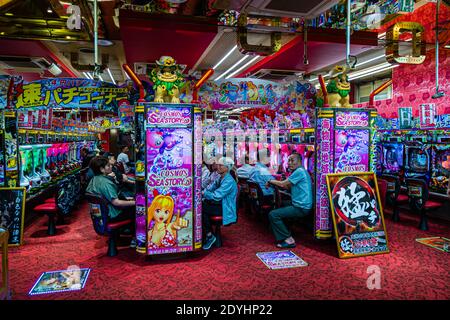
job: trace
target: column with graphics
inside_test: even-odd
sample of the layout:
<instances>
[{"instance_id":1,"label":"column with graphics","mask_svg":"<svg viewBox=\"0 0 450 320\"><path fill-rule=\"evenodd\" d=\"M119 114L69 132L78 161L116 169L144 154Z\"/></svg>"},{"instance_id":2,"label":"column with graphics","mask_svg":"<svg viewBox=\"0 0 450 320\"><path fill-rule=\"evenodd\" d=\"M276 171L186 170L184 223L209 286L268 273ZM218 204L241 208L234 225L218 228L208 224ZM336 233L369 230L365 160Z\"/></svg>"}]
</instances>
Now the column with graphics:
<instances>
[{"instance_id":1,"label":"column with graphics","mask_svg":"<svg viewBox=\"0 0 450 320\"><path fill-rule=\"evenodd\" d=\"M145 103L140 107L143 115L143 130L139 134L143 140L144 153L136 166L138 185L137 204L137 228L138 252L153 255L186 252L201 248L201 155L202 148L201 111L196 105L188 104L160 103Z\"/></svg>"}]
</instances>

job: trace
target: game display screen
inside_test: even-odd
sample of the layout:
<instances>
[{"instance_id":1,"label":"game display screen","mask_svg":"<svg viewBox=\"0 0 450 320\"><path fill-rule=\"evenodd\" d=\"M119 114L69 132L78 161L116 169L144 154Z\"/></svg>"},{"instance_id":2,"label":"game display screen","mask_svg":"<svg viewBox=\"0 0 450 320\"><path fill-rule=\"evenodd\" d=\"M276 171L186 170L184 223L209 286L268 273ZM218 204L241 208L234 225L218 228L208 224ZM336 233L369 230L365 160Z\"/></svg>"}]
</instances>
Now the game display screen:
<instances>
[{"instance_id":1,"label":"game display screen","mask_svg":"<svg viewBox=\"0 0 450 320\"><path fill-rule=\"evenodd\" d=\"M335 152L334 156L335 170L336 173L341 172L359 172L368 171L369 167L369 130L356 130L358 129L346 130L340 129L335 131Z\"/></svg>"},{"instance_id":2,"label":"game display screen","mask_svg":"<svg viewBox=\"0 0 450 320\"><path fill-rule=\"evenodd\" d=\"M442 146L437 146L434 151L433 158L432 170L432 174L430 182L430 189L437 192L442 193L446 193L447 188L450 174L450 146L446 145Z\"/></svg>"},{"instance_id":3,"label":"game display screen","mask_svg":"<svg viewBox=\"0 0 450 320\"><path fill-rule=\"evenodd\" d=\"M391 143L383 145L383 172L388 173L394 173L398 172L401 166L403 166L403 154L404 148L402 144L398 143Z\"/></svg>"},{"instance_id":4,"label":"game display screen","mask_svg":"<svg viewBox=\"0 0 450 320\"><path fill-rule=\"evenodd\" d=\"M420 173L425 173L428 171L429 163L429 157L427 152L425 151L420 147L410 147L407 149L408 157L408 166L410 169L412 171Z\"/></svg>"},{"instance_id":5,"label":"game display screen","mask_svg":"<svg viewBox=\"0 0 450 320\"><path fill-rule=\"evenodd\" d=\"M377 144L375 148L376 158L376 171L377 175L381 175L383 171L384 157L382 144Z\"/></svg>"}]
</instances>

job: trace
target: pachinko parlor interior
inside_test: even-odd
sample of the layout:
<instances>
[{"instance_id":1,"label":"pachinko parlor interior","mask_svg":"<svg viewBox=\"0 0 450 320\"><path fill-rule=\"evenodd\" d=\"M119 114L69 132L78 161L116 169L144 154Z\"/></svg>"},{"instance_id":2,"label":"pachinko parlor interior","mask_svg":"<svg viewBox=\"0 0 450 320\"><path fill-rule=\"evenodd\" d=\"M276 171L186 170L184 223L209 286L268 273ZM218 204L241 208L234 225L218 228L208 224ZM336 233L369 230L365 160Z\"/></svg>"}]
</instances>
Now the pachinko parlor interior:
<instances>
[{"instance_id":1,"label":"pachinko parlor interior","mask_svg":"<svg viewBox=\"0 0 450 320\"><path fill-rule=\"evenodd\" d=\"M450 4L449 0L258 1L183 0L0 0L0 300L450 300L449 270L450 216Z\"/></svg>"}]
</instances>

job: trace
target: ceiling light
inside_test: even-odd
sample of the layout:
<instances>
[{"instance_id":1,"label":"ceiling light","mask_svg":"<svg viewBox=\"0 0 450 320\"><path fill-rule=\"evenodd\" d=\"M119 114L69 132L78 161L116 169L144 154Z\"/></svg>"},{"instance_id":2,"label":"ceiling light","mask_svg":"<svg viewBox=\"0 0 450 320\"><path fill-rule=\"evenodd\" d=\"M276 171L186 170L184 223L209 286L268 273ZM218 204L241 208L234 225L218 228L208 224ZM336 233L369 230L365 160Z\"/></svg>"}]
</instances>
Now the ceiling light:
<instances>
[{"instance_id":1,"label":"ceiling light","mask_svg":"<svg viewBox=\"0 0 450 320\"><path fill-rule=\"evenodd\" d=\"M128 74L126 73L128 72L124 72L127 79L130 80L131 80Z\"/></svg>"},{"instance_id":2,"label":"ceiling light","mask_svg":"<svg viewBox=\"0 0 450 320\"><path fill-rule=\"evenodd\" d=\"M113 83L116 85L116 83L109 68L106 69Z\"/></svg>"},{"instance_id":3,"label":"ceiling light","mask_svg":"<svg viewBox=\"0 0 450 320\"><path fill-rule=\"evenodd\" d=\"M353 80L375 74L380 73L387 70L392 69L396 67L398 67L401 65L390 65L390 66L375 70L367 73L363 73L358 75L351 78L351 80ZM349 78L350 80L350 77Z\"/></svg>"},{"instance_id":4,"label":"ceiling light","mask_svg":"<svg viewBox=\"0 0 450 320\"><path fill-rule=\"evenodd\" d=\"M319 81L319 79L317 76L316 78L310 79L309 82L312 82ZM324 79L328 77L328 74L324 75L321 77Z\"/></svg>"},{"instance_id":5,"label":"ceiling light","mask_svg":"<svg viewBox=\"0 0 450 320\"><path fill-rule=\"evenodd\" d=\"M237 45L235 45L226 55L222 57L220 61L214 66L213 67L214 71L226 58L228 58L229 55L236 49L237 49Z\"/></svg>"},{"instance_id":6,"label":"ceiling light","mask_svg":"<svg viewBox=\"0 0 450 320\"><path fill-rule=\"evenodd\" d=\"M6 16L13 16L13 14L8 12L9 13L5 13Z\"/></svg>"},{"instance_id":7,"label":"ceiling light","mask_svg":"<svg viewBox=\"0 0 450 320\"><path fill-rule=\"evenodd\" d=\"M354 67L358 67L360 66L368 63L382 58L386 56L384 54L370 59L369 59L355 65L357 66Z\"/></svg>"},{"instance_id":8,"label":"ceiling light","mask_svg":"<svg viewBox=\"0 0 450 320\"><path fill-rule=\"evenodd\" d=\"M103 82L104 81L101 75L98 76L101 81Z\"/></svg>"},{"instance_id":9,"label":"ceiling light","mask_svg":"<svg viewBox=\"0 0 450 320\"><path fill-rule=\"evenodd\" d=\"M445 45L444 48L446 49L450 49L450 43L449 45Z\"/></svg>"},{"instance_id":10,"label":"ceiling light","mask_svg":"<svg viewBox=\"0 0 450 320\"><path fill-rule=\"evenodd\" d=\"M90 72L83 72L83 73L86 79L87 78L92 80L92 78L90 74L88 73Z\"/></svg>"},{"instance_id":11,"label":"ceiling light","mask_svg":"<svg viewBox=\"0 0 450 320\"><path fill-rule=\"evenodd\" d=\"M237 62L232 66L225 72L220 75L220 76L213 80L215 80L215 81L219 80L236 68L236 67L250 56L246 55L243 57Z\"/></svg>"},{"instance_id":12,"label":"ceiling light","mask_svg":"<svg viewBox=\"0 0 450 320\"><path fill-rule=\"evenodd\" d=\"M109 40L103 39L99 39L97 42L99 46L103 46L106 47L111 46L115 43Z\"/></svg>"},{"instance_id":13,"label":"ceiling light","mask_svg":"<svg viewBox=\"0 0 450 320\"><path fill-rule=\"evenodd\" d=\"M258 59L261 56L257 55L248 62L241 67L237 70L225 78L228 79L234 76L240 72L242 70Z\"/></svg>"},{"instance_id":14,"label":"ceiling light","mask_svg":"<svg viewBox=\"0 0 450 320\"><path fill-rule=\"evenodd\" d=\"M385 68L386 67L391 66L391 64L386 62L385 63L379 64L368 68L353 72L348 74L349 79L353 77L357 76L361 74L370 73L368 72L374 71Z\"/></svg>"},{"instance_id":15,"label":"ceiling light","mask_svg":"<svg viewBox=\"0 0 450 320\"><path fill-rule=\"evenodd\" d=\"M53 12L51 8L48 8L47 11L47 13L52 13Z\"/></svg>"}]
</instances>

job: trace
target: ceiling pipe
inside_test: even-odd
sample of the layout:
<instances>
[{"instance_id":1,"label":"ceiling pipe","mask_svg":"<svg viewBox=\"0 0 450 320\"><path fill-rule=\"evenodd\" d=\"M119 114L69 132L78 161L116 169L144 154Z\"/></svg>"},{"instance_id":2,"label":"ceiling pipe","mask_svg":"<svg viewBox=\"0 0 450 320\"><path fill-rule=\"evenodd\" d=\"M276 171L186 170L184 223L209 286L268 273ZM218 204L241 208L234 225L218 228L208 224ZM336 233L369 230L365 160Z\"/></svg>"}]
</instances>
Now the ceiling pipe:
<instances>
[{"instance_id":1,"label":"ceiling pipe","mask_svg":"<svg viewBox=\"0 0 450 320\"><path fill-rule=\"evenodd\" d=\"M98 9L97 0L94 0L94 69L93 76L94 80L99 80L100 66L98 63Z\"/></svg>"},{"instance_id":2,"label":"ceiling pipe","mask_svg":"<svg viewBox=\"0 0 450 320\"><path fill-rule=\"evenodd\" d=\"M305 65L309 65L308 54L307 49L308 51L307 42L307 28L306 23L304 23L303 28L303 35L304 47L303 64Z\"/></svg>"},{"instance_id":3,"label":"ceiling pipe","mask_svg":"<svg viewBox=\"0 0 450 320\"><path fill-rule=\"evenodd\" d=\"M350 68L350 43L351 23L351 1L349 0L347 0L347 10L346 37L346 62L347 68Z\"/></svg>"},{"instance_id":4,"label":"ceiling pipe","mask_svg":"<svg viewBox=\"0 0 450 320\"><path fill-rule=\"evenodd\" d=\"M139 79L136 75L127 64L123 64L123 68L133 82L138 86L139 90L139 98L138 102L145 102L145 91L141 81Z\"/></svg>"},{"instance_id":5,"label":"ceiling pipe","mask_svg":"<svg viewBox=\"0 0 450 320\"><path fill-rule=\"evenodd\" d=\"M435 78L436 84L436 91L434 95L432 95L432 98L435 99L443 97L446 94L442 91L439 91L439 10L440 0L437 0L436 5L436 17L435 38L436 36L435 43L435 74L436 80Z\"/></svg>"},{"instance_id":6,"label":"ceiling pipe","mask_svg":"<svg viewBox=\"0 0 450 320\"><path fill-rule=\"evenodd\" d=\"M198 92L201 86L214 74L214 70L212 69L208 69L204 74L198 81L194 86L193 93L193 97L191 103L199 104L198 96Z\"/></svg>"},{"instance_id":7,"label":"ceiling pipe","mask_svg":"<svg viewBox=\"0 0 450 320\"><path fill-rule=\"evenodd\" d=\"M393 83L392 79L390 79L377 88L378 89L373 90L369 97L369 108L374 108L374 99L376 95L377 95L383 91L387 88Z\"/></svg>"}]
</instances>

